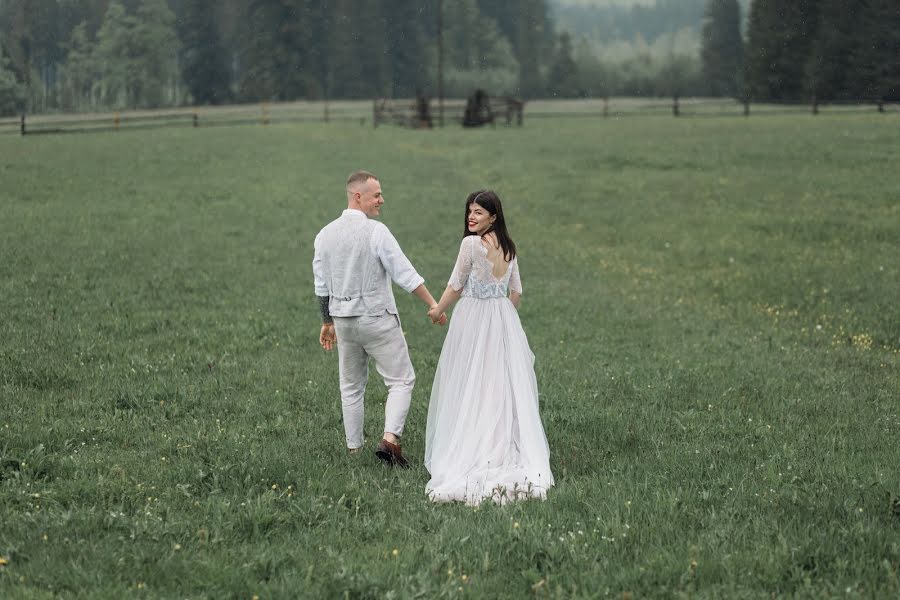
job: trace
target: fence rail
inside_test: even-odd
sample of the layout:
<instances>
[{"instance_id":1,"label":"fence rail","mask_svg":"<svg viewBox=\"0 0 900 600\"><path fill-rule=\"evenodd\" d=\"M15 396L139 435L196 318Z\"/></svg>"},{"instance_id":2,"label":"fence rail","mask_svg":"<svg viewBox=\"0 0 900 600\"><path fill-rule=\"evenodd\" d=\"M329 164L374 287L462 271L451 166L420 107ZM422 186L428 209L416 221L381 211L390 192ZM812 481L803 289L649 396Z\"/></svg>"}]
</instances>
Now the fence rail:
<instances>
[{"instance_id":1,"label":"fence rail","mask_svg":"<svg viewBox=\"0 0 900 600\"><path fill-rule=\"evenodd\" d=\"M396 116L391 120L380 120L376 117L378 101L291 102L219 107L196 107L162 110L83 114L59 114L29 115L0 119L0 135L35 135L100 132L175 127L210 127L239 125L312 122L356 122L363 126L383 123L408 124L414 121L415 99L391 100ZM583 100L532 100L524 104L524 119L539 118L642 118L660 116L695 117L723 117L783 114L843 114L873 112L900 113L900 104L866 104L838 103L811 105L783 104L757 104L747 105L728 99L695 98L671 99L610 98ZM461 99L448 99L443 102L443 115L446 126L459 126L467 103ZM429 105L434 124L438 123L439 109L438 101L432 100Z\"/></svg>"}]
</instances>

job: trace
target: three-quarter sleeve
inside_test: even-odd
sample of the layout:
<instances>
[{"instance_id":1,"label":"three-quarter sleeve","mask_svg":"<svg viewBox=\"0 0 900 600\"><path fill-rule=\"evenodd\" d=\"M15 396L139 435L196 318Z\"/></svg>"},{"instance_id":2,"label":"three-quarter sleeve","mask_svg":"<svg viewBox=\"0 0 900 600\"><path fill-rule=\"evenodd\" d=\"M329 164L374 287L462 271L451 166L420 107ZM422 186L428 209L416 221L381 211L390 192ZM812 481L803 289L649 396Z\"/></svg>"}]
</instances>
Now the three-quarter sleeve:
<instances>
[{"instance_id":1,"label":"three-quarter sleeve","mask_svg":"<svg viewBox=\"0 0 900 600\"><path fill-rule=\"evenodd\" d=\"M509 289L513 292L515 292L521 295L522 293L522 286L518 266L518 262L517 258L514 258L510 266L511 272L509 282Z\"/></svg>"},{"instance_id":2,"label":"three-quarter sleeve","mask_svg":"<svg viewBox=\"0 0 900 600\"><path fill-rule=\"evenodd\" d=\"M473 241L477 242L481 239L477 236L467 236L462 239L457 260L448 282L448 285L458 292L462 290L471 272L474 260L474 250Z\"/></svg>"}]
</instances>

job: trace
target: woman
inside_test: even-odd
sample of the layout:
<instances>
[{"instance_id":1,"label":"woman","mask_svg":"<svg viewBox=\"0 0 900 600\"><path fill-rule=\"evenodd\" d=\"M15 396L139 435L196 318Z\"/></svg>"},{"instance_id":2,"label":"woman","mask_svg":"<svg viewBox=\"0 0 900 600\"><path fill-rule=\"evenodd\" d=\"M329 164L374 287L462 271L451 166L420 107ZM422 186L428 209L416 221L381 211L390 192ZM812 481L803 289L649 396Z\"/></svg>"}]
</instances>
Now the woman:
<instances>
[{"instance_id":1,"label":"woman","mask_svg":"<svg viewBox=\"0 0 900 600\"><path fill-rule=\"evenodd\" d=\"M499 197L492 191L482 190L469 195L466 201L464 234L456 264L447 287L437 305L428 312L434 322L457 300L435 375L427 420L425 464L431 475L425 491L436 502L460 501L474 505L488 499L501 504L511 500L535 497L544 498L554 481L549 464L549 449L539 414L537 385L533 366L534 358L519 319L517 309L522 291L514 243L508 234Z\"/></svg>"}]
</instances>

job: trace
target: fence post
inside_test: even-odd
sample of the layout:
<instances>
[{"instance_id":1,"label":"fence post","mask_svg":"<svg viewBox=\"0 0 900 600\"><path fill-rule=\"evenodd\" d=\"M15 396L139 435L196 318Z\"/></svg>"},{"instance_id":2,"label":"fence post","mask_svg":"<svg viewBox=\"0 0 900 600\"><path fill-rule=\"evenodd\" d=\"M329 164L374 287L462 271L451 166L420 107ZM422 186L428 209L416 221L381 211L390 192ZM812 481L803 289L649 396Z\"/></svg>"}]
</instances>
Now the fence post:
<instances>
[{"instance_id":1,"label":"fence post","mask_svg":"<svg viewBox=\"0 0 900 600\"><path fill-rule=\"evenodd\" d=\"M880 98L877 103L877 109L879 113L884 113L884 102L883 98ZM23 124L24 122L24 114L23 116ZM24 128L24 124L23 127ZM24 133L24 129L23 130Z\"/></svg>"},{"instance_id":2,"label":"fence post","mask_svg":"<svg viewBox=\"0 0 900 600\"><path fill-rule=\"evenodd\" d=\"M377 128L378 124L378 118L377 99L373 99L373 128Z\"/></svg>"},{"instance_id":3,"label":"fence post","mask_svg":"<svg viewBox=\"0 0 900 600\"><path fill-rule=\"evenodd\" d=\"M743 104L743 113L746 118L750 115L750 102L748 98L745 98Z\"/></svg>"},{"instance_id":4,"label":"fence post","mask_svg":"<svg viewBox=\"0 0 900 600\"><path fill-rule=\"evenodd\" d=\"M817 99L815 95L813 95L812 100L812 114L814 115L818 115L819 111L818 103Z\"/></svg>"},{"instance_id":5,"label":"fence post","mask_svg":"<svg viewBox=\"0 0 900 600\"><path fill-rule=\"evenodd\" d=\"M114 129L118 131L120 124L120 115L118 112L114 113Z\"/></svg>"},{"instance_id":6,"label":"fence post","mask_svg":"<svg viewBox=\"0 0 900 600\"><path fill-rule=\"evenodd\" d=\"M20 128L21 136L25 136L26 134L26 117L25 113L22 113L21 117L21 121Z\"/></svg>"},{"instance_id":7,"label":"fence post","mask_svg":"<svg viewBox=\"0 0 900 600\"><path fill-rule=\"evenodd\" d=\"M609 116L609 99L607 96L603 96L603 105L602 114L605 119Z\"/></svg>"},{"instance_id":8,"label":"fence post","mask_svg":"<svg viewBox=\"0 0 900 600\"><path fill-rule=\"evenodd\" d=\"M263 125L269 125L269 116L266 104L262 102L261 107L261 121Z\"/></svg>"},{"instance_id":9,"label":"fence post","mask_svg":"<svg viewBox=\"0 0 900 600\"><path fill-rule=\"evenodd\" d=\"M672 112L674 117L678 117L680 113L679 108L679 98L677 94L673 96Z\"/></svg>"},{"instance_id":10,"label":"fence post","mask_svg":"<svg viewBox=\"0 0 900 600\"><path fill-rule=\"evenodd\" d=\"M198 115L195 111L192 116L192 124L195 129L199 126L199 122Z\"/></svg>"}]
</instances>

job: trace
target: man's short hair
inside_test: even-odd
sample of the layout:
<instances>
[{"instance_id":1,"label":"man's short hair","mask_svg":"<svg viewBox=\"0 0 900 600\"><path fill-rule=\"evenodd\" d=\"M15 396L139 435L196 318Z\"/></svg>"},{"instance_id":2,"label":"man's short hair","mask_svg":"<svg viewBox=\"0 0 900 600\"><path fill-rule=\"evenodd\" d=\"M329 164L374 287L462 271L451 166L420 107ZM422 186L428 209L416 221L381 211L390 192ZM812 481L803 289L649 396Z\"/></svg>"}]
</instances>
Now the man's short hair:
<instances>
[{"instance_id":1,"label":"man's short hair","mask_svg":"<svg viewBox=\"0 0 900 600\"><path fill-rule=\"evenodd\" d=\"M372 179L378 181L378 177L372 173L364 170L359 170L350 174L349 178L348 176L346 187L349 189L359 183L365 183L367 180Z\"/></svg>"}]
</instances>

